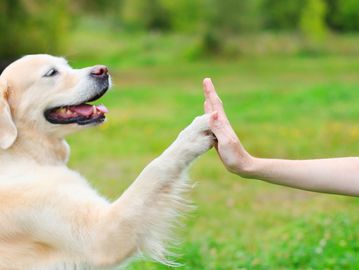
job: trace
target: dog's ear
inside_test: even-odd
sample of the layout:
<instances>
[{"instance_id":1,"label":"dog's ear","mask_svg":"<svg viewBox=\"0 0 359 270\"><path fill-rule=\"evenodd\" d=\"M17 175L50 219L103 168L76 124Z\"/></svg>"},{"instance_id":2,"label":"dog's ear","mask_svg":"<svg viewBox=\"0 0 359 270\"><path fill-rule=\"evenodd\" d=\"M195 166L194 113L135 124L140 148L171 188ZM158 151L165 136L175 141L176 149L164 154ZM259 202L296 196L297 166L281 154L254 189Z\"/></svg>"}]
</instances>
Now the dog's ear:
<instances>
[{"instance_id":1,"label":"dog's ear","mask_svg":"<svg viewBox=\"0 0 359 270\"><path fill-rule=\"evenodd\" d=\"M8 101L8 87L7 83L4 79L0 78L0 148L5 149L3 150L10 148L8 147L12 146L16 139L17 135L17 129L13 121L10 108Z\"/></svg>"}]
</instances>

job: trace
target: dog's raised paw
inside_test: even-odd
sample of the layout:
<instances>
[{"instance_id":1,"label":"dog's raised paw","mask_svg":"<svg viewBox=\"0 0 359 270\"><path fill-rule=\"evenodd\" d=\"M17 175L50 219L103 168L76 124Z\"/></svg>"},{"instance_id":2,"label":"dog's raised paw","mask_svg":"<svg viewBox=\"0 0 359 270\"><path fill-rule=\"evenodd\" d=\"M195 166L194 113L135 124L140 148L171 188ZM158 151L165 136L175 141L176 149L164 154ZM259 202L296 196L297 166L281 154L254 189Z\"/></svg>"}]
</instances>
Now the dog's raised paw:
<instances>
[{"instance_id":1,"label":"dog's raised paw","mask_svg":"<svg viewBox=\"0 0 359 270\"><path fill-rule=\"evenodd\" d=\"M210 119L210 114L206 114L201 116L196 117L189 126L182 131L179 137L181 143L183 148L194 154L195 156L199 156L209 150L213 145L215 141L215 137L210 129L209 123Z\"/></svg>"}]
</instances>

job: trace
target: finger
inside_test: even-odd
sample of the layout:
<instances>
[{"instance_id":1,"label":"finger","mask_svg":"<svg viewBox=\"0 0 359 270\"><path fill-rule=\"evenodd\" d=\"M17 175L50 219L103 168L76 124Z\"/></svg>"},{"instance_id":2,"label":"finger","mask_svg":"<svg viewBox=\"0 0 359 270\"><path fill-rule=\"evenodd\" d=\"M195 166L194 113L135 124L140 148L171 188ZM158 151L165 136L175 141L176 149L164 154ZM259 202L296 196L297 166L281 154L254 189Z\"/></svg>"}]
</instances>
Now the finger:
<instances>
[{"instance_id":1,"label":"finger","mask_svg":"<svg viewBox=\"0 0 359 270\"><path fill-rule=\"evenodd\" d=\"M223 121L221 121L219 120L219 116L217 111L214 111L210 116L210 126L211 130L217 138L219 141L225 134L225 127Z\"/></svg>"},{"instance_id":2,"label":"finger","mask_svg":"<svg viewBox=\"0 0 359 270\"><path fill-rule=\"evenodd\" d=\"M205 98L204 107L205 113L209 113L214 111L213 108L213 107L209 99L207 85L208 87L208 80L210 80L209 78L205 78L203 81L203 86Z\"/></svg>"},{"instance_id":3,"label":"finger","mask_svg":"<svg viewBox=\"0 0 359 270\"><path fill-rule=\"evenodd\" d=\"M205 113L209 113L213 112L213 107L212 109L211 103L206 100L204 103L204 109Z\"/></svg>"},{"instance_id":4,"label":"finger","mask_svg":"<svg viewBox=\"0 0 359 270\"><path fill-rule=\"evenodd\" d=\"M220 115L224 115L225 117L225 113L223 108L223 104L221 100L215 90L215 88L210 78L206 78L203 82L204 89L206 100L207 102L208 100L211 105L213 110L217 110Z\"/></svg>"},{"instance_id":5,"label":"finger","mask_svg":"<svg viewBox=\"0 0 359 270\"><path fill-rule=\"evenodd\" d=\"M205 78L203 81L203 86L206 99L207 100L208 100L213 104L214 101L221 101L215 90L215 88L210 78Z\"/></svg>"},{"instance_id":6,"label":"finger","mask_svg":"<svg viewBox=\"0 0 359 270\"><path fill-rule=\"evenodd\" d=\"M206 99L209 99L209 94L211 90L212 87L214 87L212 83L211 84L211 79L209 78L205 78L203 81L203 86L204 94Z\"/></svg>"}]
</instances>

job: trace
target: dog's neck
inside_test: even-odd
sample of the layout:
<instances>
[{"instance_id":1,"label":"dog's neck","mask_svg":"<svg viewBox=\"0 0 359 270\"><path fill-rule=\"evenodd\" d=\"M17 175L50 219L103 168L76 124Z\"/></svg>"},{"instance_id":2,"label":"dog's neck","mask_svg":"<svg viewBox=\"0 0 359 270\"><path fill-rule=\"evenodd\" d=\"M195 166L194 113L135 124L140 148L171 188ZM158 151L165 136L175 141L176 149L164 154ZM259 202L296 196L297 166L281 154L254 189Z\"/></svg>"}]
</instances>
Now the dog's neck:
<instances>
[{"instance_id":1,"label":"dog's neck","mask_svg":"<svg viewBox=\"0 0 359 270\"><path fill-rule=\"evenodd\" d=\"M18 136L14 144L9 149L5 151L5 154L11 156L13 160L22 159L27 159L43 165L63 165L67 163L69 156L69 147L65 140L61 138L50 136L44 136L46 135L39 136L39 132L32 132L31 129L26 129L26 132L19 130L18 132Z\"/></svg>"}]
</instances>

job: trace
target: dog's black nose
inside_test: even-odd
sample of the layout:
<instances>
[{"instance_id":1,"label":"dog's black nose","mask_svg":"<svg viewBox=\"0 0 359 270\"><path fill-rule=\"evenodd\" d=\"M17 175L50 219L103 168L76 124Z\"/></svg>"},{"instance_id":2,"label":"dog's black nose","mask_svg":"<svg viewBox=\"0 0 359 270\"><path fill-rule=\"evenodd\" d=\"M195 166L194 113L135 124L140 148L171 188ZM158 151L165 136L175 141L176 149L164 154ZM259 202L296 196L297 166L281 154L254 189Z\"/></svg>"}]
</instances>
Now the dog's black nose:
<instances>
[{"instance_id":1,"label":"dog's black nose","mask_svg":"<svg viewBox=\"0 0 359 270\"><path fill-rule=\"evenodd\" d=\"M108 74L108 68L106 66L102 65L96 65L96 66L92 68L90 75L94 77L97 77L102 78L107 76Z\"/></svg>"}]
</instances>

